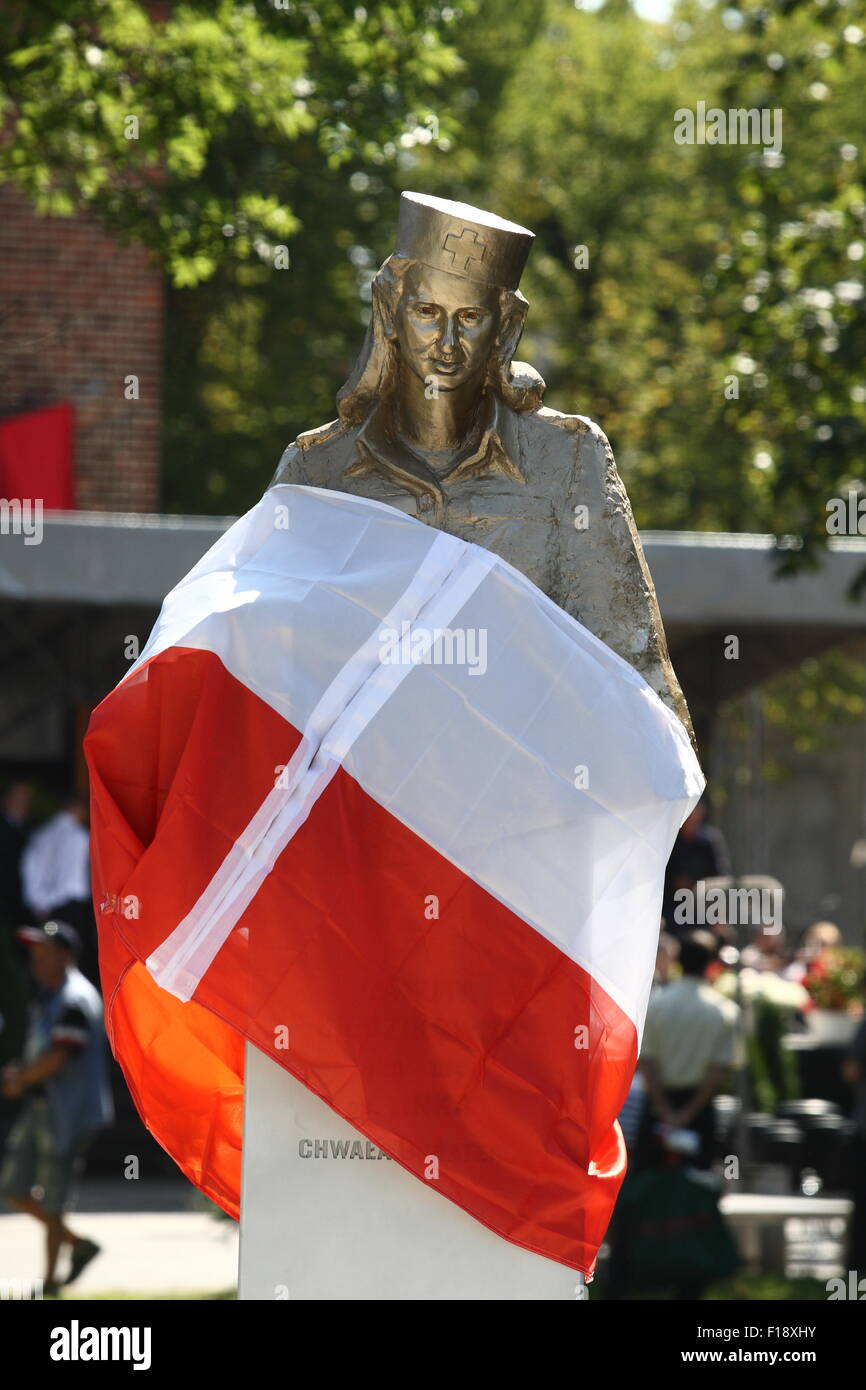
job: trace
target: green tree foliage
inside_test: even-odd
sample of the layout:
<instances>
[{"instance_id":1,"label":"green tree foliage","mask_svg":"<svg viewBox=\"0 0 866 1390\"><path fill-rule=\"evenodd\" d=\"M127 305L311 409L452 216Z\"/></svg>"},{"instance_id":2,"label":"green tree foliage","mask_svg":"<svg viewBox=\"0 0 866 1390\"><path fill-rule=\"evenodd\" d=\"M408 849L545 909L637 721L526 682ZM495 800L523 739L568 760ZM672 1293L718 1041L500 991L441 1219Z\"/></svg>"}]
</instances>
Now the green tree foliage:
<instances>
[{"instance_id":1,"label":"green tree foliage","mask_svg":"<svg viewBox=\"0 0 866 1390\"><path fill-rule=\"evenodd\" d=\"M402 0L353 8L330 0L257 0L194 0L163 6L127 0L51 0L38 6L6 5L0 18L0 71L3 116L7 129L0 176L19 182L41 212L66 215L83 206L96 212L109 227L157 251L177 285L192 285L213 275L229 250L242 262L254 254L264 259L300 225L287 194L284 176L298 146L312 142L326 167L335 170L353 158L382 164L386 146L405 132L408 110L457 69L458 57L442 36L448 26L440 6L417 7Z\"/></svg>"},{"instance_id":2,"label":"green tree foliage","mask_svg":"<svg viewBox=\"0 0 866 1390\"><path fill-rule=\"evenodd\" d=\"M841 737L851 737L846 731L863 718L866 707L866 672L862 643L851 651L836 648L805 660L792 670L781 672L763 686L761 692L761 710L768 734L783 731L785 742L781 752L774 743L772 751L765 751L762 763L762 775L769 780L779 780L791 775L791 754L807 755L835 747ZM749 712L740 700L727 706L724 715L731 739L744 745L748 738Z\"/></svg>"},{"instance_id":3,"label":"green tree foliage","mask_svg":"<svg viewBox=\"0 0 866 1390\"><path fill-rule=\"evenodd\" d=\"M497 150L502 210L539 233L524 284L531 306L525 353L549 380L548 404L597 416L610 435L641 527L769 532L779 537L775 564L780 575L818 560L827 536L827 502L863 484L866 437L866 192L863 179L866 142L866 8L861 0L680 1L669 24L649 26L620 3L586 14L563 0L549 0L542 22L505 89L490 145ZM768 726L787 729L797 750L824 747L832 727L863 716L863 663L834 651L771 683L762 701ZM676 114L702 101L707 109L781 111L781 150L741 144L675 142ZM468 194L484 199L484 174L470 166Z\"/></svg>"},{"instance_id":4,"label":"green tree foliage","mask_svg":"<svg viewBox=\"0 0 866 1390\"><path fill-rule=\"evenodd\" d=\"M435 107L462 67L450 34L473 11L471 0L458 11L444 5L375 0L353 7L334 0L255 0L194 0L165 6L124 0L45 0L37 6L6 4L0 14L0 100L6 135L0 154L0 178L17 182L42 212L60 216L88 208L115 234L145 244L169 278L165 387L164 505L168 510L223 513L245 509L266 483L286 442L298 431L333 415L333 395L363 327L363 293L373 255L381 255L393 224L397 170L415 146L427 142L447 149L456 129Z\"/></svg>"},{"instance_id":5,"label":"green tree foliage","mask_svg":"<svg viewBox=\"0 0 866 1390\"><path fill-rule=\"evenodd\" d=\"M589 14L570 0L471 0L442 4L206 0L153 7L131 0L46 0L38 6L5 5L0 16L0 74L6 130L0 176L15 179L44 211L89 207L115 231L149 245L169 274L164 505L172 510L232 512L249 505L293 435L334 415L333 397L361 340L371 273L390 248L400 187L413 186L482 203L533 228L538 236L523 286L532 305L524 353L549 379L549 404L594 415L609 430L642 526L765 531L802 538L779 546L779 566L803 564L826 538L826 500L860 484L866 417L864 114L866 0L679 0L670 23L647 24L620 0ZM782 110L782 151L742 144L677 144L675 112L705 107Z\"/></svg>"},{"instance_id":6,"label":"green tree foliage","mask_svg":"<svg viewBox=\"0 0 866 1390\"><path fill-rule=\"evenodd\" d=\"M858 0L770 4L741 0L726 5L683 0L668 25L649 25L620 3L586 14L564 0L549 0L540 29L515 69L498 110L494 138L499 206L539 233L524 286L532 306L525 350L550 380L549 404L596 415L610 433L642 526L758 531L803 538L780 546L780 565L801 564L826 537L827 501L859 478L866 430L866 310L862 282L866 212L863 171L866 7ZM675 113L703 101L707 109L782 109L782 151L746 144L677 144ZM471 193L484 196L483 172L469 169Z\"/></svg>"},{"instance_id":7,"label":"green tree foliage","mask_svg":"<svg viewBox=\"0 0 866 1390\"><path fill-rule=\"evenodd\" d=\"M862 273L866 244L866 187L864 181L866 54L866 6L840 3L806 4L791 0L768 9L749 1L723 10L720 28L729 27L732 63L719 84L719 106L778 108L784 119L782 155L727 149L723 177L715 183L720 222L726 208L727 231L719 236L714 265L702 277L706 319L725 324L733 370L739 372L741 394L716 413L717 429L730 431L742 468L765 474L756 520L761 529L797 534L804 549L782 551L783 568L814 558L816 549L827 540L827 499L843 494L859 475L866 436L866 311ZM719 22L696 10L695 34L699 44L714 44ZM717 147L701 146L702 182L708 183Z\"/></svg>"}]
</instances>

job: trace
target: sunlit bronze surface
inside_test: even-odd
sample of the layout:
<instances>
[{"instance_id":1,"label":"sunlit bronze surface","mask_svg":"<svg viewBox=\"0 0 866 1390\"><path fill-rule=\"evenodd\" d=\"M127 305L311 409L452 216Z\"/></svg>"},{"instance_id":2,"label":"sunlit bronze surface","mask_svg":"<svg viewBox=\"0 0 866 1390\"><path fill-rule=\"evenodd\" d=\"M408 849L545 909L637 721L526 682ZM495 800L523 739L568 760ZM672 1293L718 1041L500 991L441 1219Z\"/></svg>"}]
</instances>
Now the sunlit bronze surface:
<instances>
[{"instance_id":1,"label":"sunlit bronze surface","mask_svg":"<svg viewBox=\"0 0 866 1390\"><path fill-rule=\"evenodd\" d=\"M501 555L639 671L691 731L688 712L669 659L658 606L626 494L605 435L590 419L543 408L544 382L531 366L513 361L529 306L517 287L534 234L479 209L414 193L402 194L395 253L383 264L373 282L371 324L353 372L338 396L339 418L300 437L286 449L273 480L360 494L388 504Z\"/></svg>"}]
</instances>

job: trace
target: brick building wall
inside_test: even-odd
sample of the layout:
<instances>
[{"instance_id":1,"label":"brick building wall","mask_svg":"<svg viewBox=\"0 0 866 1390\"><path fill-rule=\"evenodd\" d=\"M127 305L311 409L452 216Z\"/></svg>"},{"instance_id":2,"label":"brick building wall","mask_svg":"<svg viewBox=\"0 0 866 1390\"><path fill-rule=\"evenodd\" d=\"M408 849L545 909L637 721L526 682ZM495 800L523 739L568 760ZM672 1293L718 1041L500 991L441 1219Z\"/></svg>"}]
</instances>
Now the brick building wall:
<instances>
[{"instance_id":1,"label":"brick building wall","mask_svg":"<svg viewBox=\"0 0 866 1390\"><path fill-rule=\"evenodd\" d=\"M159 458L164 310L163 280L141 248L116 244L88 214L69 219L38 217L18 190L0 186L0 417L68 400L75 410L74 451L77 507L84 510L155 511L159 509ZM125 399L125 378L138 377L138 399Z\"/></svg>"}]
</instances>

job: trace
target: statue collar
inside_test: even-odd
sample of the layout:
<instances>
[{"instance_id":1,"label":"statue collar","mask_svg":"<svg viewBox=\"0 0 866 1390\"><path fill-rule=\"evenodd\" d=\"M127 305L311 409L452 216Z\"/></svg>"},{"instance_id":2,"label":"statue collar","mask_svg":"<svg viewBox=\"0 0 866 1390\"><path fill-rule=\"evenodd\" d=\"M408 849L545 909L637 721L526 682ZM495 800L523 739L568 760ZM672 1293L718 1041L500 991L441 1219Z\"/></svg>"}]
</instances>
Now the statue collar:
<instances>
[{"instance_id":1,"label":"statue collar","mask_svg":"<svg viewBox=\"0 0 866 1390\"><path fill-rule=\"evenodd\" d=\"M389 439L385 429L385 412L382 402L376 405L360 428L356 437L356 456L344 473L344 477L359 477L376 473L416 496L421 511L432 507L436 512L444 512L447 489L469 478L502 475L520 483L525 483L525 477L519 465L519 444L516 412L507 407L495 392L487 391L485 398L485 412L483 432L477 448L467 457L460 460L444 475L438 475L419 458Z\"/></svg>"}]
</instances>

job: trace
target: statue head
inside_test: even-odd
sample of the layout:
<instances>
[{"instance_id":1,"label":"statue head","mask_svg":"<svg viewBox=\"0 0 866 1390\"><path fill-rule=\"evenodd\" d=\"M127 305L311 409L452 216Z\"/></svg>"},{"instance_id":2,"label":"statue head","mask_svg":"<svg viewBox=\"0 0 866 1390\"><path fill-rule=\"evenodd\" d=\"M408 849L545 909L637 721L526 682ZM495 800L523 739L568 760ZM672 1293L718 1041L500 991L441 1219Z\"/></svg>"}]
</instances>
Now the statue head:
<instances>
[{"instance_id":1,"label":"statue head","mask_svg":"<svg viewBox=\"0 0 866 1390\"><path fill-rule=\"evenodd\" d=\"M541 404L545 384L533 369L513 362L529 306L517 286L534 237L527 229L468 205L406 191L401 196L395 253L387 259L373 280L371 320L364 346L348 381L337 396L340 416L347 423L360 424L378 402L387 401L394 391L401 365L443 394L475 383L479 394L490 388L515 410L533 410Z\"/></svg>"}]
</instances>

